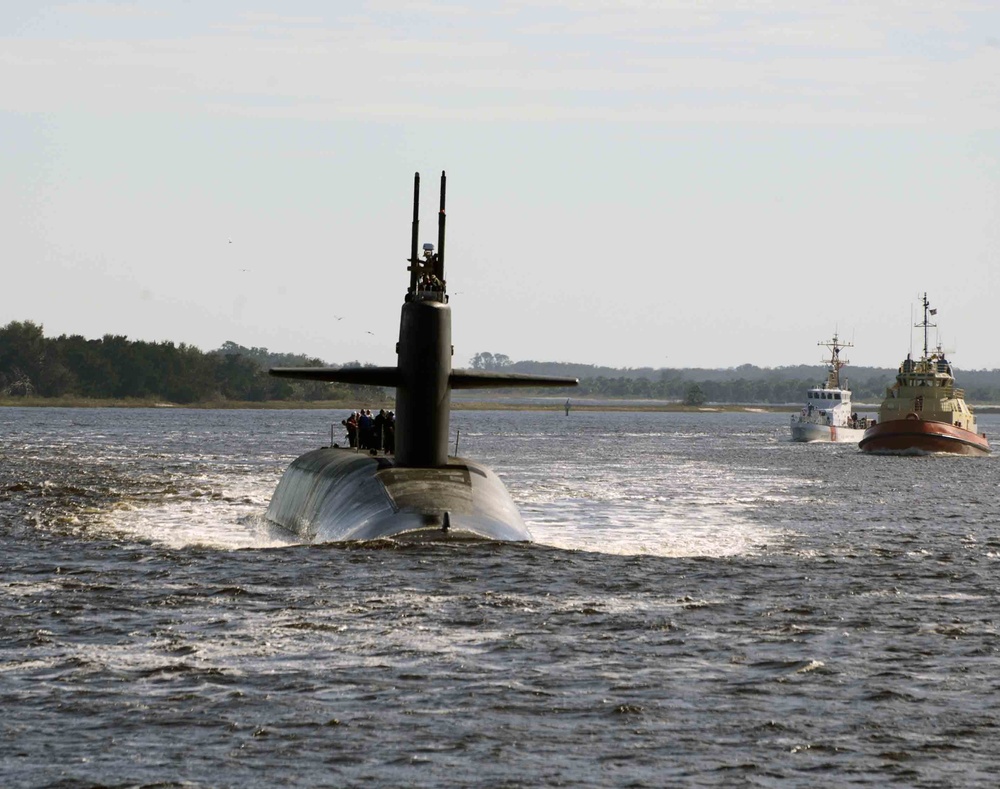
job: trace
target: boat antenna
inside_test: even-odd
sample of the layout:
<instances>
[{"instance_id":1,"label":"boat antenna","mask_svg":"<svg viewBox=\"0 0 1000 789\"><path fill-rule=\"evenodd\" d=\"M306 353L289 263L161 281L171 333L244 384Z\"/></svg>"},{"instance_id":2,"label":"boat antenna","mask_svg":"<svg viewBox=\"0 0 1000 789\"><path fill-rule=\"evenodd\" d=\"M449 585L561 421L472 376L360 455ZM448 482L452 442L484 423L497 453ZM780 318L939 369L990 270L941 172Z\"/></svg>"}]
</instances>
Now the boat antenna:
<instances>
[{"instance_id":1,"label":"boat antenna","mask_svg":"<svg viewBox=\"0 0 1000 789\"><path fill-rule=\"evenodd\" d=\"M840 351L848 347L853 347L853 343L849 342L840 343L836 329L831 341L820 342L816 345L828 348L831 352L831 358L822 360L828 364L828 375L827 388L840 388L839 371L848 363L848 360L841 360L839 356Z\"/></svg>"},{"instance_id":2,"label":"boat antenna","mask_svg":"<svg viewBox=\"0 0 1000 789\"><path fill-rule=\"evenodd\" d=\"M930 310L926 292L922 296L923 319L921 323L915 324L915 327L923 327L923 358L925 359L929 357L928 328L937 328L937 324L931 323L929 317L937 314L937 309Z\"/></svg>"},{"instance_id":3,"label":"boat antenna","mask_svg":"<svg viewBox=\"0 0 1000 789\"><path fill-rule=\"evenodd\" d=\"M911 328L909 328L909 344L908 359L912 359L912 351L913 337L912 330L914 317L913 316L913 306L911 302L910 307L911 317L910 321L911 323Z\"/></svg>"}]
</instances>

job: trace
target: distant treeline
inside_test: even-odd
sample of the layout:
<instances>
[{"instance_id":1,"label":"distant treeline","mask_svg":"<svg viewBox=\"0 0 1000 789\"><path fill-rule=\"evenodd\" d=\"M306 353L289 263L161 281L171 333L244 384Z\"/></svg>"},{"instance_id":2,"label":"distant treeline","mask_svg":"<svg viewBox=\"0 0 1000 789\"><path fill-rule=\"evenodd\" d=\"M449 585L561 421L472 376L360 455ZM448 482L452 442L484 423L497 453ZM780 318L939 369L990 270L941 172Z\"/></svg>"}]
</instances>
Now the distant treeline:
<instances>
[{"instance_id":1,"label":"distant treeline","mask_svg":"<svg viewBox=\"0 0 1000 789\"><path fill-rule=\"evenodd\" d=\"M380 388L282 379L267 375L267 369L274 366L336 366L301 354L273 353L264 348L247 348L230 341L210 353L181 343L132 341L123 336L109 335L91 341L78 335L46 338L40 325L27 321L10 323L0 329L0 396L71 397L102 399L134 399L189 404L229 401L240 402L345 400L361 405L380 403L394 394ZM475 369L580 378L580 387L566 392L574 397L649 399L695 403L796 404L803 402L805 390L825 382L826 370L822 365L761 368L748 364L729 369L615 368L558 362L512 361L505 354L477 353L467 365ZM855 402L878 403L895 377L896 369L852 367L845 370ZM974 404L1000 404L1000 370L956 371L959 386L965 389L967 399ZM339 366L347 367L371 366L354 361ZM532 390L510 390L522 396ZM538 390L551 395L554 390Z\"/></svg>"},{"instance_id":2,"label":"distant treeline","mask_svg":"<svg viewBox=\"0 0 1000 789\"><path fill-rule=\"evenodd\" d=\"M323 361L302 355L269 353L265 348L245 348L229 341L216 351L206 352L181 343L132 341L123 336L109 335L91 341L78 335L45 338L42 326L29 322L11 322L0 330L0 392L3 396L70 397L105 399L135 399L187 404L221 401L309 401L346 399L361 404L382 401L385 392L378 388L282 379L266 374L270 366L327 366ZM362 366L357 361L344 366Z\"/></svg>"},{"instance_id":3,"label":"distant treeline","mask_svg":"<svg viewBox=\"0 0 1000 789\"><path fill-rule=\"evenodd\" d=\"M483 352L473 357L469 364L472 368L541 375L570 376L580 379L580 385L572 392L574 396L709 402L723 404L795 404L803 402L806 389L825 384L828 369L822 365L803 365L763 368L748 364L725 369L685 368L614 368L569 363L524 361L513 362L506 355ZM849 384L854 402L879 403L895 380L897 368L851 367L842 370L842 382ZM956 368L957 382L971 404L1000 404L1000 370L962 370Z\"/></svg>"}]
</instances>

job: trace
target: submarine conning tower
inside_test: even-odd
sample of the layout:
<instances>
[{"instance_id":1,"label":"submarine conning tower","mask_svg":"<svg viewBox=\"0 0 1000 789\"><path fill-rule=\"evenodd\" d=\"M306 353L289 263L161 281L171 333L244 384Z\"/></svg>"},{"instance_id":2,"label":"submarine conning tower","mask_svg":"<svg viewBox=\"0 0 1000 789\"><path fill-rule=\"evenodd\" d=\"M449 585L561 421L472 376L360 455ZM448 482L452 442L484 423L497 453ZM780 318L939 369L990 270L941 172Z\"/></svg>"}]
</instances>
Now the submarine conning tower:
<instances>
[{"instance_id":1,"label":"submarine conning tower","mask_svg":"<svg viewBox=\"0 0 1000 789\"><path fill-rule=\"evenodd\" d=\"M437 249L431 244L424 244L421 257L418 253L420 175L414 173L413 212L409 266L409 285L402 305L396 367L337 368L327 367L297 368L271 368L270 374L281 377L396 388L395 466L432 468L448 465L451 389L511 387L564 387L577 385L577 378L471 370L452 370L451 315L444 274L446 174L441 172Z\"/></svg>"},{"instance_id":2,"label":"submarine conning tower","mask_svg":"<svg viewBox=\"0 0 1000 789\"><path fill-rule=\"evenodd\" d=\"M411 250L409 261L410 283L402 306L399 336L396 348L398 376L396 387L396 463L400 466L430 467L446 465L449 435L451 362L453 351L451 339L451 316L444 275L446 175L443 171L441 176L437 251L429 244L424 244L422 260L418 255L420 175L415 172L414 181Z\"/></svg>"}]
</instances>

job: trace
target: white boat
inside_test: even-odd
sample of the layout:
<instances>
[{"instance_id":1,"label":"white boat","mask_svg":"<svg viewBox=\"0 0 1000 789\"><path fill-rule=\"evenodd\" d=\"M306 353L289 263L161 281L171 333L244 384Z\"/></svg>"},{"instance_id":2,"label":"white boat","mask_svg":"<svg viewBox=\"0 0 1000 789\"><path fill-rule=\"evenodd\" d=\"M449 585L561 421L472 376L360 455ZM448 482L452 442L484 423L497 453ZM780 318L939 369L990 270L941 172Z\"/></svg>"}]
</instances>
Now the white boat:
<instances>
[{"instance_id":1,"label":"white boat","mask_svg":"<svg viewBox=\"0 0 1000 789\"><path fill-rule=\"evenodd\" d=\"M869 424L868 418L860 418L852 409L850 389L840 384L840 370L848 362L839 358L840 351L846 347L853 347L850 343L840 344L836 332L831 341L817 343L830 349L832 355L828 361L828 374L826 382L815 388L808 390L806 404L799 413L791 416L791 440L799 442L855 443L859 442Z\"/></svg>"}]
</instances>

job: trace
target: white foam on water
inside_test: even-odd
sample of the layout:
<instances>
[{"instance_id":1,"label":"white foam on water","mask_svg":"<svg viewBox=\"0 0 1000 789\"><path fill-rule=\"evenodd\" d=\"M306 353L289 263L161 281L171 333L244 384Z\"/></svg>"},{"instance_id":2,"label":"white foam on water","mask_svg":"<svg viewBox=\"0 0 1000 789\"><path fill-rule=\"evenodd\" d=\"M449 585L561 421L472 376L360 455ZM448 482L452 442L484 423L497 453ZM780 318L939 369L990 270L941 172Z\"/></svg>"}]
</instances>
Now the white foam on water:
<instances>
[{"instance_id":1,"label":"white foam on water","mask_svg":"<svg viewBox=\"0 0 1000 789\"><path fill-rule=\"evenodd\" d=\"M148 540L176 549L198 546L226 550L279 547L299 543L297 539L271 525L264 517L275 483L272 477L251 477L221 476L212 480L200 479L200 484L177 492L160 501L133 501L130 505L116 510L106 517L104 526L115 533L135 539Z\"/></svg>"},{"instance_id":2,"label":"white foam on water","mask_svg":"<svg viewBox=\"0 0 1000 789\"><path fill-rule=\"evenodd\" d=\"M553 469L549 478L518 489L515 499L536 542L563 549L593 551L623 555L645 554L669 557L716 557L750 554L781 538L780 530L768 527L750 516L757 509L785 498L787 481L740 473L738 468L718 466L699 461L683 461L669 469L669 473L637 475L624 468L599 480L576 480L567 472L566 482L559 482L560 469Z\"/></svg>"},{"instance_id":3,"label":"white foam on water","mask_svg":"<svg viewBox=\"0 0 1000 789\"><path fill-rule=\"evenodd\" d=\"M535 541L549 547L627 555L652 555L670 557L716 557L750 554L782 538L781 532L751 517L758 508L787 498L788 480L741 473L740 468L679 459L657 473L637 473L625 465L599 479L573 463L503 476ZM299 543L297 539L269 523L264 516L277 480L269 473L237 475L221 471L215 474L200 474L150 500L137 499L106 514L103 526L118 535L160 543L175 549L196 546L230 550L277 547Z\"/></svg>"}]
</instances>

